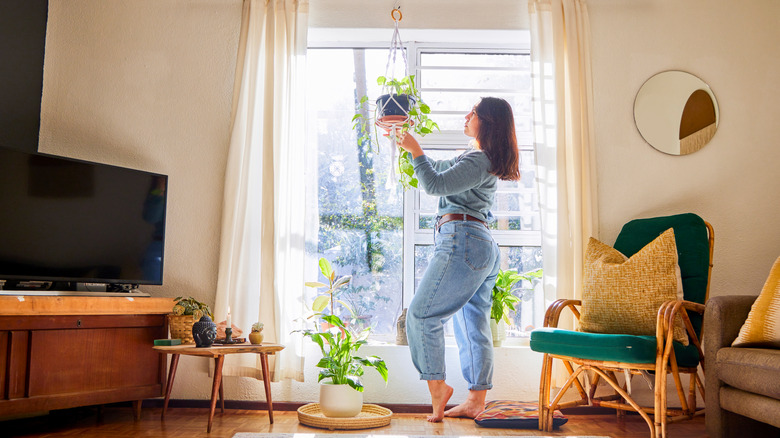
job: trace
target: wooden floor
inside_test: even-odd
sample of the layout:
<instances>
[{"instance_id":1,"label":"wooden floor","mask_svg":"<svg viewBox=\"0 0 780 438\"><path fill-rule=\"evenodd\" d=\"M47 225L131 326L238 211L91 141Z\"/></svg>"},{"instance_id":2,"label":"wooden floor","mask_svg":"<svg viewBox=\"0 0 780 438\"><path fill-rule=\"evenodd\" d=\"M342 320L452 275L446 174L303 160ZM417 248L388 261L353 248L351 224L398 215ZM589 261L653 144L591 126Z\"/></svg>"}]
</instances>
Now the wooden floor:
<instances>
[{"instance_id":1,"label":"wooden floor","mask_svg":"<svg viewBox=\"0 0 780 438\"><path fill-rule=\"evenodd\" d=\"M312 428L299 424L296 411L274 411L274 424L269 424L267 412L254 410L226 410L225 414L216 413L211 434L206 433L208 410L201 408L169 408L165 420L160 420L161 408L143 408L141 420L135 421L130 408L109 406L103 408L91 407L54 411L48 415L24 419L0 421L0 437L71 437L86 438L143 437L161 437L190 438L194 437L231 438L236 432L285 433L369 433L379 435L490 435L496 436L517 435L590 435L633 438L650 436L648 427L639 415L625 415L619 418L614 415L567 415L569 421L553 433L544 433L534 429L497 429L477 427L472 419L446 419L440 423L428 423L423 414L394 414L390 426L360 431L330 431ZM706 436L703 415L692 420L671 424L668 429L670 437L698 438Z\"/></svg>"}]
</instances>

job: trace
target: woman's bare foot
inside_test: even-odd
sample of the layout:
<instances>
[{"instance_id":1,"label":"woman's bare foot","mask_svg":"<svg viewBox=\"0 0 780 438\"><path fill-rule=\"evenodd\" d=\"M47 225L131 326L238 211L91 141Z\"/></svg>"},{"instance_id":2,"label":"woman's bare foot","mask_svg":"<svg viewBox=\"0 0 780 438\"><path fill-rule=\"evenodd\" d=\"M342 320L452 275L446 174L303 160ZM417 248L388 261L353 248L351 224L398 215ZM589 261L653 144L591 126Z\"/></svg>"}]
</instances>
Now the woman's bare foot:
<instances>
[{"instance_id":1,"label":"woman's bare foot","mask_svg":"<svg viewBox=\"0 0 780 438\"><path fill-rule=\"evenodd\" d=\"M444 416L451 417L461 417L474 418L485 409L486 390L474 391L476 390L470 390L466 401L460 404L455 407L444 412Z\"/></svg>"},{"instance_id":2,"label":"woman's bare foot","mask_svg":"<svg viewBox=\"0 0 780 438\"><path fill-rule=\"evenodd\" d=\"M443 418L446 405L453 393L453 388L446 384L444 380L428 380L428 385L431 396L433 410L433 414L426 419L430 422L440 422Z\"/></svg>"}]
</instances>

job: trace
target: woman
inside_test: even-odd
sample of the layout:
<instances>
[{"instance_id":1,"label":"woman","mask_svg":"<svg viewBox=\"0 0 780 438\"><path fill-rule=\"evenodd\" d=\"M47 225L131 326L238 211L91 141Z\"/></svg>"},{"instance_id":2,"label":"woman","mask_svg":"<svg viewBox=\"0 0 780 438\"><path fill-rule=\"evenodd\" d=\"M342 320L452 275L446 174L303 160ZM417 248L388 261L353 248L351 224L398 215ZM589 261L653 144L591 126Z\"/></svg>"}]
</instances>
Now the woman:
<instances>
[{"instance_id":1,"label":"woman","mask_svg":"<svg viewBox=\"0 0 780 438\"><path fill-rule=\"evenodd\" d=\"M413 362L423 380L427 381L434 411L427 421L440 422L444 416L473 418L484 409L486 393L492 386L493 350L489 319L492 291L499 268L499 250L486 225L493 220L491 212L498 180L520 180L519 157L511 107L505 100L497 98L483 98L466 117L464 133L473 138L470 149L452 160L436 161L426 157L418 142L410 135L399 135L400 147L412 154L414 170L422 188L428 195L439 196L438 217L434 232L435 250L407 312L407 334ZM445 412L445 407L454 390L445 381L444 323L453 316L462 372L468 384L469 394L465 402Z\"/></svg>"}]
</instances>

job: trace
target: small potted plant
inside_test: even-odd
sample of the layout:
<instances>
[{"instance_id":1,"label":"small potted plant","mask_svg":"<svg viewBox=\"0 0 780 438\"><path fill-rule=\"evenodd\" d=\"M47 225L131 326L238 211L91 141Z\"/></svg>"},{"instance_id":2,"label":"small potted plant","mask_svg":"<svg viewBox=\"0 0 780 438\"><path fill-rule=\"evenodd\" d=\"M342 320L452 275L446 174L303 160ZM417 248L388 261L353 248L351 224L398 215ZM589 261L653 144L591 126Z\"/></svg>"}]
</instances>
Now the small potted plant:
<instances>
[{"instance_id":1,"label":"small potted plant","mask_svg":"<svg viewBox=\"0 0 780 438\"><path fill-rule=\"evenodd\" d=\"M183 344L188 344L195 343L192 333L192 327L194 323L200 320L202 316L206 315L213 320L213 313L208 305L191 297L183 298L182 296L174 298L174 305L172 311L172 315L169 315L169 326L172 339L181 339Z\"/></svg>"},{"instance_id":2,"label":"small potted plant","mask_svg":"<svg viewBox=\"0 0 780 438\"><path fill-rule=\"evenodd\" d=\"M250 343L257 345L261 344L264 338L262 331L264 327L264 324L260 322L257 322L252 325L250 334L248 336Z\"/></svg>"},{"instance_id":3,"label":"small potted plant","mask_svg":"<svg viewBox=\"0 0 780 438\"><path fill-rule=\"evenodd\" d=\"M490 316L491 329L493 336L493 345L499 348L506 337L506 327L511 324L509 317L510 313L515 311L515 305L521 299L514 295L512 289L516 283L523 280L532 281L543 276L543 271L541 268L527 273L519 274L516 269L504 270L500 270L497 277L492 292L492 304Z\"/></svg>"},{"instance_id":4,"label":"small potted plant","mask_svg":"<svg viewBox=\"0 0 780 438\"><path fill-rule=\"evenodd\" d=\"M321 368L318 378L320 385L320 409L326 417L353 417L362 411L364 386L359 378L364 374L364 367L371 367L376 369L385 382L387 382L388 370L384 360L376 356L360 357L356 352L365 344L370 333L370 326L356 334L347 328L341 318L334 314L335 292L352 280L350 276L337 278L330 263L322 257L319 262L321 274L328 280L328 284L307 281L306 285L312 287L327 287L326 293L317 297L312 307L316 315L331 328L319 330L307 329L301 330L302 334L317 344L321 351L322 357L316 366ZM327 315L321 313L329 305L331 314Z\"/></svg>"},{"instance_id":5,"label":"small potted plant","mask_svg":"<svg viewBox=\"0 0 780 438\"><path fill-rule=\"evenodd\" d=\"M367 96L363 96L358 102L356 114L352 118L354 128L358 134L359 141L364 141L375 147L368 148L375 150L378 143L378 130L374 130L373 137L369 128L371 124L381 127L390 134L390 138L394 140L396 135L402 135L410 131L422 136L432 133L434 129L439 130L438 126L429 116L431 110L429 106L423 102L420 92L416 85L414 75L408 75L399 79L382 76L377 78L377 84L390 92L380 96L372 108ZM414 175L410 154L399 148L396 170L399 176L399 181L405 189L416 187L418 182Z\"/></svg>"}]
</instances>

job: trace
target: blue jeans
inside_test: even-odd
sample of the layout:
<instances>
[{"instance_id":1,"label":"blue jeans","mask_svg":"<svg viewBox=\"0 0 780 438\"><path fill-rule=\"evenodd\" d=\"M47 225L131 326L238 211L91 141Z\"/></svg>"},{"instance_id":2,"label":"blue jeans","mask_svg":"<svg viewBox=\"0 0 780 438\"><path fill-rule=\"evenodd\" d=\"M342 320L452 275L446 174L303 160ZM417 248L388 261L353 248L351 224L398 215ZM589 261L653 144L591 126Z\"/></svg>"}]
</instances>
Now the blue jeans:
<instances>
[{"instance_id":1,"label":"blue jeans","mask_svg":"<svg viewBox=\"0 0 780 438\"><path fill-rule=\"evenodd\" d=\"M435 250L407 312L406 329L413 363L420 374L420 380L445 380L445 355L444 324L454 315L455 338L457 342L462 372L470 390L486 390L492 388L493 357L492 335L489 325L492 291L500 265L499 250L488 229L480 223L464 221L451 221L442 225L435 237Z\"/></svg>"}]
</instances>

